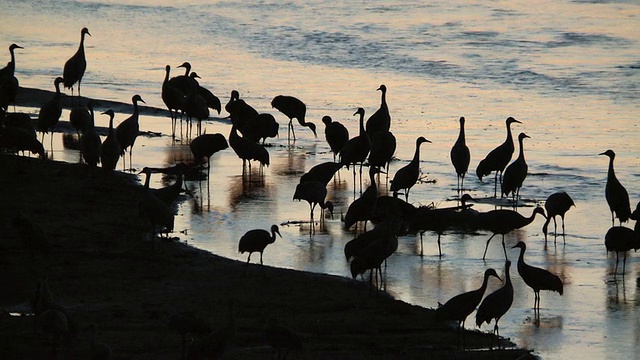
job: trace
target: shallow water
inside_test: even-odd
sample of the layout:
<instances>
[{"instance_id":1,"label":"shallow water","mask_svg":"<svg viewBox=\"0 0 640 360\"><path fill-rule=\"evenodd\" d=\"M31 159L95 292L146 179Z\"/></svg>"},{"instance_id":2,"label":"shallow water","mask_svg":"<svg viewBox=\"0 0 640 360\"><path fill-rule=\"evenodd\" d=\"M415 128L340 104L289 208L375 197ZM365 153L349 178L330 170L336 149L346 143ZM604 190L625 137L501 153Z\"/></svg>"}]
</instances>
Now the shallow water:
<instances>
[{"instance_id":1,"label":"shallow water","mask_svg":"<svg viewBox=\"0 0 640 360\"><path fill-rule=\"evenodd\" d=\"M420 183L411 190L410 202L444 207L454 204L456 178L448 154L458 134L458 117L466 116L466 137L473 157L465 186L473 197L483 200L493 194L493 176L480 183L473 173L480 159L505 139L504 120L511 115L523 122L512 127L515 136L526 131L525 150L529 173L521 193L529 205L519 210L527 215L552 192L567 191L577 204L566 215L566 245L561 237L545 249L541 217L529 226L505 236L508 247L523 239L528 245L526 261L559 274L565 283L565 294L542 292L540 326L533 325L533 295L512 266L515 295L513 306L500 322L500 333L546 359L561 359L577 353L593 358L622 358L640 349L637 278L640 270L634 254L629 255L624 281L613 281L614 255L606 254L603 237L612 222L604 196L608 158L596 155L611 147L616 153L616 174L629 192L633 207L640 198L640 153L637 146L640 135L636 119L639 108L640 34L636 31L640 9L638 2L546 1L531 7L528 2L381 2L354 5L331 2L264 2L248 5L243 2L179 1L164 2L92 1L24 2L0 0L0 7L15 9L3 16L0 37L26 47L17 51L17 75L22 86L48 88L78 44L80 28L87 25L92 35L85 40L89 66L81 87L84 96L127 102L138 92L149 105L164 108L159 93L166 63L171 65L175 75L184 70L175 67L187 59L202 78L199 82L227 102L232 88L261 112L271 112L280 124L280 138L269 141L271 164L260 177L256 170L243 182L241 162L230 148L213 156L210 180L186 182L193 195L180 205L175 232L183 241L226 257L245 261L247 256L237 253L237 240L246 230L290 222L295 224L280 227L283 237L265 249L264 262L268 265L350 276L342 248L354 235L343 229L339 219L355 196L351 173L343 169L329 185L329 199L336 204L336 217L310 237L308 225L296 223L308 219L308 203L291 201L299 176L315 164L332 160L320 120L324 114L344 123L354 135L357 131L356 107L363 107L369 115L379 107L380 95L375 89L384 82L392 118L392 129L399 143L389 176L413 157L415 138L422 135L433 142L421 146L421 170L433 183ZM499 239L492 240L485 263L481 259L488 233L446 233L442 238L443 257L439 260L435 234L425 233L424 256L420 258L420 236L401 236L398 251L388 260L386 290L404 301L431 308L459 293L478 287L485 268L494 266L502 277L504 258ZM191 159L186 140L172 142L169 118L142 116L141 130L162 132L163 137L139 138L134 149L133 167L163 166ZM318 124L318 140L307 129L296 126L297 141L291 145L286 138L286 117L270 107L270 100L277 94L295 95L308 104L307 119ZM77 151L63 150L62 137L54 136L55 160L78 161ZM231 126L219 119L205 123L206 132L228 134ZM482 212L495 208L494 202L482 201L473 206ZM99 115L96 124L106 126L109 118ZM516 261L518 252L509 249L509 258ZM492 279L488 292L501 286ZM116 114L116 124L129 114ZM470 318L466 328L476 328ZM160 178L151 186L163 186Z\"/></svg>"}]
</instances>

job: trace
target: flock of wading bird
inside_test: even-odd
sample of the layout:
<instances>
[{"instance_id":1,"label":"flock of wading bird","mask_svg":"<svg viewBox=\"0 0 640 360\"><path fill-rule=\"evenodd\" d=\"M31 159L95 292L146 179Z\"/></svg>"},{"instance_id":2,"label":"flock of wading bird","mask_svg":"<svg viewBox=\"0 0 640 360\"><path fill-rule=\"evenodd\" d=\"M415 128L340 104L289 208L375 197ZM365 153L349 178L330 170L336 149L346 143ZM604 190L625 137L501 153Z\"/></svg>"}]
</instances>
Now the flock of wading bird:
<instances>
[{"instance_id":1,"label":"flock of wading bird","mask_svg":"<svg viewBox=\"0 0 640 360\"><path fill-rule=\"evenodd\" d=\"M408 202L410 190L420 179L420 145L430 141L423 137L416 138L414 158L397 171L390 183L391 196L379 196L376 174L388 172L396 147L396 138L390 130L391 118L386 100L386 85L377 88L381 93L380 107L365 121L365 110L359 107L354 115L359 115L359 134L352 138L344 125L324 115L325 137L335 161L317 164L302 176L293 196L293 200L304 200L309 203L311 232L315 231L314 212L316 206L333 213L333 203L325 201L328 183L342 167L352 167L355 193L357 166L360 174L360 196L350 204L344 217L344 226L348 229L361 222L365 229L345 245L344 251L354 279L370 270L369 283L379 276L383 284L382 263L398 249L398 235L420 233L421 241L425 231L437 232L439 254L441 258L440 236L449 229L484 230L493 233L486 242L483 261L492 237L501 235L505 259L507 254L504 238L506 234L531 224L538 213L547 219L542 228L546 245L549 222L553 219L555 237L557 233L556 217L561 216L564 239L564 215L575 203L565 191L551 194L542 207L536 207L528 218L517 212L519 193L528 172L522 141L530 136L518 134L519 152L517 159L511 162L515 148L511 130L511 124L522 123L512 117L506 118L506 140L479 162L475 171L479 179L494 173L494 197L497 197L499 184L501 197L511 195L515 210L499 209L481 213L472 208L470 195L464 193L464 179L470 164L470 153L465 141L465 118L461 116L459 135L450 152L450 158L457 175L457 193L461 205L449 208L417 207ZM191 134L192 122L197 120L197 136L189 142L197 166L217 152L231 147L243 162L243 172L256 160L261 167L269 165L269 154L264 145L266 139L277 137L279 125L273 115L259 112L240 98L238 91L233 90L225 108L232 123L228 139L222 134L201 134L201 121L209 118L209 109L221 112L221 102L212 92L199 85L197 74L186 61L178 67L186 68L183 75L171 77L168 65L160 94L169 111L172 123L172 137L176 136L177 120L186 117L187 134ZM9 104L14 103L19 86L15 74L15 50L23 48L13 43L9 48L11 60L0 72L0 104L3 114L0 140L3 148L15 151L29 151L47 157L42 142L37 140L36 130L44 134L52 130L59 121L62 112L60 84L72 89L77 84L79 97L81 81L86 67L83 41L90 31L83 27L78 51L64 64L63 76L54 79L55 95L40 108L35 129L28 114L8 113ZM110 117L108 134L103 142L94 127L93 101L71 108L69 122L78 132L81 157L90 168L100 166L108 173L114 171L118 162L128 152L130 165L135 140L140 131L138 102L145 102L139 95L133 95L133 113L114 128L114 112L108 109L102 113ZM487 269L480 289L455 296L436 310L439 319L458 322L459 329L463 329L466 318L476 309L476 325L495 320L494 333L498 335L498 322L511 306L514 295L509 273L511 261L506 259L503 281L493 269ZM183 178L190 166L181 163L169 168L145 168L140 172L146 175L141 203L141 215L150 225L152 235L173 231L174 211L172 206L183 191ZM608 150L600 154L610 157L605 193L612 215L612 227L605 236L606 250L616 252L616 275L618 266L618 253L624 253L623 275L628 251L640 249L640 229L623 227L622 223L640 217L640 206L632 213L627 191L616 178L613 165L615 152ZM517 265L519 275L534 292L534 311L539 322L540 290L563 292L563 282L556 274L524 263L526 244L519 241L514 247L521 249ZM293 96L277 95L270 104L288 117L288 139L295 138L293 119L317 136L315 124L305 119L306 104ZM253 252L259 252L261 265L264 248L281 235L276 224L269 231L260 229L249 230L239 240L239 252L248 252L247 265ZM149 189L150 176L154 173L172 174L177 179L173 185L159 189ZM482 299L491 275L504 282L502 287ZM362 166L368 166L370 186L362 193ZM367 221L376 226L366 231ZM615 216L620 220L620 226L614 226ZM397 197L402 191L404 199Z\"/></svg>"}]
</instances>

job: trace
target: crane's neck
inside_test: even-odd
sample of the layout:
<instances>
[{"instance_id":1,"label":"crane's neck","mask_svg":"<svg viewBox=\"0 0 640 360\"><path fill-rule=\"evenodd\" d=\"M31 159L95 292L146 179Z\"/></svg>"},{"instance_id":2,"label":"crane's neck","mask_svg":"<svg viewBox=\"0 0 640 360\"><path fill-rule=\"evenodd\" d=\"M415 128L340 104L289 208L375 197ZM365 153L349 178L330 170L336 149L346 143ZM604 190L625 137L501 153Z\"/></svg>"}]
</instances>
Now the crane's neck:
<instances>
[{"instance_id":1,"label":"crane's neck","mask_svg":"<svg viewBox=\"0 0 640 360\"><path fill-rule=\"evenodd\" d=\"M166 68L164 82L163 80L163 85L169 84L168 83L170 75L170 68Z\"/></svg>"},{"instance_id":2,"label":"crane's neck","mask_svg":"<svg viewBox=\"0 0 640 360\"><path fill-rule=\"evenodd\" d=\"M488 281L490 276L489 274L485 274L484 277L483 282L479 290L479 292L480 294L484 294L488 285Z\"/></svg>"},{"instance_id":3,"label":"crane's neck","mask_svg":"<svg viewBox=\"0 0 640 360\"><path fill-rule=\"evenodd\" d=\"M60 87L60 83L59 81L55 81L54 84L56 90L55 97L58 97L58 99L61 95Z\"/></svg>"},{"instance_id":4,"label":"crane's neck","mask_svg":"<svg viewBox=\"0 0 640 360\"><path fill-rule=\"evenodd\" d=\"M524 152L523 145L524 137L519 137L519 148L520 146L519 153L519 159L525 160L524 159Z\"/></svg>"},{"instance_id":5,"label":"crane's neck","mask_svg":"<svg viewBox=\"0 0 640 360\"><path fill-rule=\"evenodd\" d=\"M419 162L420 152L420 147L421 143L418 141L416 141L416 146L414 156L412 161L413 163L417 163Z\"/></svg>"},{"instance_id":6,"label":"crane's neck","mask_svg":"<svg viewBox=\"0 0 640 360\"><path fill-rule=\"evenodd\" d=\"M366 135L366 133L364 125L364 114L363 112L359 112L359 117L360 115L359 122L359 135L362 136Z\"/></svg>"},{"instance_id":7,"label":"crane's neck","mask_svg":"<svg viewBox=\"0 0 640 360\"><path fill-rule=\"evenodd\" d=\"M112 135L114 131L113 126L113 121L114 117L112 116L110 116L109 124L109 128L108 133L110 135Z\"/></svg>"},{"instance_id":8,"label":"crane's neck","mask_svg":"<svg viewBox=\"0 0 640 360\"><path fill-rule=\"evenodd\" d=\"M15 61L14 48L11 48L10 51L11 59L8 65L9 68L11 73L10 75L13 76L15 71Z\"/></svg>"},{"instance_id":9,"label":"crane's neck","mask_svg":"<svg viewBox=\"0 0 640 360\"><path fill-rule=\"evenodd\" d=\"M79 53L84 53L84 42L86 33L84 32L82 32L81 35L81 39L78 50Z\"/></svg>"},{"instance_id":10,"label":"crane's neck","mask_svg":"<svg viewBox=\"0 0 640 360\"><path fill-rule=\"evenodd\" d=\"M512 149L514 144L513 141L512 137L511 128L510 130L511 123L507 123L506 129L507 131L506 136L505 143L510 144L510 146Z\"/></svg>"},{"instance_id":11,"label":"crane's neck","mask_svg":"<svg viewBox=\"0 0 640 360\"><path fill-rule=\"evenodd\" d=\"M385 109L387 108L386 97L386 91L382 90L381 99L381 108Z\"/></svg>"},{"instance_id":12,"label":"crane's neck","mask_svg":"<svg viewBox=\"0 0 640 360\"><path fill-rule=\"evenodd\" d=\"M465 135L464 122L460 122L460 128L459 135L457 141L457 143L461 145L462 146L466 145L465 142Z\"/></svg>"},{"instance_id":13,"label":"crane's neck","mask_svg":"<svg viewBox=\"0 0 640 360\"><path fill-rule=\"evenodd\" d=\"M139 111L138 100L134 100L133 103L133 107L134 107L133 111L133 115L137 120L139 113Z\"/></svg>"},{"instance_id":14,"label":"crane's neck","mask_svg":"<svg viewBox=\"0 0 640 360\"><path fill-rule=\"evenodd\" d=\"M615 178L614 163L614 158L615 157L611 156L609 162L608 173L608 177L611 178Z\"/></svg>"},{"instance_id":15,"label":"crane's neck","mask_svg":"<svg viewBox=\"0 0 640 360\"><path fill-rule=\"evenodd\" d=\"M189 75L191 68L190 64L187 64L183 67L185 67L185 74L183 75L188 76L189 76Z\"/></svg>"}]
</instances>

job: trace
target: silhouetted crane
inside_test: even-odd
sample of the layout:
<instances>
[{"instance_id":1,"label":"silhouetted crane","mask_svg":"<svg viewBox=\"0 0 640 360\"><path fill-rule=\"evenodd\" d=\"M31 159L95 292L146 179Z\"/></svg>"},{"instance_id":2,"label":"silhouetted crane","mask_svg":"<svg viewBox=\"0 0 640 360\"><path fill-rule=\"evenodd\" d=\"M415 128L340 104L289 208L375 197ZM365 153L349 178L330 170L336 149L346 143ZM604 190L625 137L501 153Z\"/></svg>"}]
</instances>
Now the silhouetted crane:
<instances>
[{"instance_id":1,"label":"silhouetted crane","mask_svg":"<svg viewBox=\"0 0 640 360\"><path fill-rule=\"evenodd\" d=\"M360 274L363 274L367 270L371 270L370 283L371 284L373 276L373 272L376 271L380 274L381 282L384 283L384 279L382 279L382 263L396 251L398 247L398 238L395 229L392 223L392 230L382 232L380 238L372 242L360 250L355 256L351 262L350 267L351 274L354 279Z\"/></svg>"},{"instance_id":2,"label":"silhouetted crane","mask_svg":"<svg viewBox=\"0 0 640 360\"><path fill-rule=\"evenodd\" d=\"M198 84L196 80L190 75L191 71L191 64L188 62L184 62L177 67L185 67L185 71L184 75L177 76L169 79L169 85L180 90L185 96L191 92L196 91Z\"/></svg>"},{"instance_id":3,"label":"silhouetted crane","mask_svg":"<svg viewBox=\"0 0 640 360\"><path fill-rule=\"evenodd\" d=\"M42 133L42 143L44 143L44 134L51 131L51 140L50 149L53 153L53 129L58 122L62 112L61 99L60 84L64 81L62 77L57 77L54 81L54 85L56 92L52 98L41 107L38 116L36 127L38 131Z\"/></svg>"},{"instance_id":4,"label":"silhouetted crane","mask_svg":"<svg viewBox=\"0 0 640 360\"><path fill-rule=\"evenodd\" d=\"M476 173L481 182L483 177L488 175L495 170L494 185L494 198L497 194L498 174L500 174L500 184L502 184L502 175L503 171L511 159L514 151L514 145L510 127L512 123L522 123L512 117L507 117L506 124L507 136L504 142L499 146L493 150L482 160L481 160L476 169Z\"/></svg>"},{"instance_id":5,"label":"silhouetted crane","mask_svg":"<svg viewBox=\"0 0 640 360\"><path fill-rule=\"evenodd\" d=\"M24 48L14 43L9 46L10 57L10 61L6 64L8 65L0 69L0 78L10 77L14 76L16 63L14 50L17 49L24 49Z\"/></svg>"},{"instance_id":6,"label":"silhouetted crane","mask_svg":"<svg viewBox=\"0 0 640 360\"><path fill-rule=\"evenodd\" d=\"M242 99L240 99L238 90L232 90L231 95L229 102L225 106L225 110L230 114L230 118L233 125L245 136L244 131L245 125L259 115L259 113L253 107L248 104Z\"/></svg>"},{"instance_id":7,"label":"silhouetted crane","mask_svg":"<svg viewBox=\"0 0 640 360\"><path fill-rule=\"evenodd\" d=\"M239 251L242 255L245 251L249 253L246 265L249 265L251 254L254 252L260 252L260 264L263 265L263 252L267 245L275 242L277 233L282 239L278 226L274 224L270 227L270 232L263 229L255 229L247 231L239 240Z\"/></svg>"},{"instance_id":8,"label":"silhouetted crane","mask_svg":"<svg viewBox=\"0 0 640 360\"><path fill-rule=\"evenodd\" d=\"M499 336L499 328L498 323L500 319L511 307L513 300L513 288L509 273L511 262L507 259L505 265L504 285L500 288L485 297L485 298L479 306L476 315L476 324L479 328L485 321L488 325L495 318L495 323L493 331L494 335Z\"/></svg>"},{"instance_id":9,"label":"silhouetted crane","mask_svg":"<svg viewBox=\"0 0 640 360\"><path fill-rule=\"evenodd\" d=\"M151 173L163 173L163 174L175 176L176 180L173 184L160 188L150 190L152 194L168 206L172 208L174 203L183 191L183 181L184 175L188 170L188 166L184 163L178 163L173 166L166 168L153 168L145 167Z\"/></svg>"},{"instance_id":10,"label":"silhouetted crane","mask_svg":"<svg viewBox=\"0 0 640 360\"><path fill-rule=\"evenodd\" d=\"M472 205L464 205L445 208L435 208L428 206L421 206L417 208L412 218L407 221L407 233L414 233L419 232L421 247L420 256L423 256L423 233L428 230L436 232L438 236L437 241L440 259L442 255L441 248L441 237L446 230L450 228L463 226L466 219L461 211Z\"/></svg>"},{"instance_id":11,"label":"silhouetted crane","mask_svg":"<svg viewBox=\"0 0 640 360\"><path fill-rule=\"evenodd\" d=\"M311 230L314 230L314 210L316 205L318 205L323 209L329 209L332 214L333 210L333 204L325 201L327 193L326 185L319 181L308 181L306 182L302 182L297 185L293 196L293 200L304 200L309 203L310 211L310 220Z\"/></svg>"},{"instance_id":12,"label":"silhouetted crane","mask_svg":"<svg viewBox=\"0 0 640 360\"><path fill-rule=\"evenodd\" d=\"M299 334L288 327L282 324L274 318L269 318L265 324L264 335L267 342L273 349L273 359L286 359L286 358L290 350L301 350L303 345L302 342L302 338Z\"/></svg>"},{"instance_id":13,"label":"silhouetted crane","mask_svg":"<svg viewBox=\"0 0 640 360\"><path fill-rule=\"evenodd\" d=\"M14 104L14 111L15 109L15 101L18 93L19 87L19 81L14 75L8 76L0 77L0 109L8 110L9 104Z\"/></svg>"},{"instance_id":14,"label":"silhouetted crane","mask_svg":"<svg viewBox=\"0 0 640 360\"><path fill-rule=\"evenodd\" d=\"M98 163L100 162L100 154L102 143L101 139L95 129L94 114L93 105L92 101L89 101L88 106L90 113L90 119L85 130L82 133L80 140L80 152L86 164L91 168L96 168Z\"/></svg>"},{"instance_id":15,"label":"silhouetted crane","mask_svg":"<svg viewBox=\"0 0 640 360\"><path fill-rule=\"evenodd\" d=\"M34 129L27 126L8 124L5 118L5 125L0 127L0 148L6 149L9 151L14 151L17 153L20 151L29 151L40 156L41 159L46 157L44 148L41 142L37 139L37 135Z\"/></svg>"},{"instance_id":16,"label":"silhouetted crane","mask_svg":"<svg viewBox=\"0 0 640 360\"><path fill-rule=\"evenodd\" d=\"M394 233L397 229L397 226L391 220L387 220L380 223L371 230L363 232L345 244L344 251L346 260L349 261L356 256L366 247L370 244L384 237L394 235Z\"/></svg>"},{"instance_id":17,"label":"silhouetted crane","mask_svg":"<svg viewBox=\"0 0 640 360\"><path fill-rule=\"evenodd\" d=\"M191 131L192 119L196 118L197 122L197 135L201 135L201 121L207 119L210 114L205 98L196 91L192 91L194 92L189 93L185 99L183 108L184 112L187 116L187 121L189 125L187 132L190 137Z\"/></svg>"},{"instance_id":18,"label":"silhouetted crane","mask_svg":"<svg viewBox=\"0 0 640 360\"><path fill-rule=\"evenodd\" d=\"M132 170L132 150L136 139L139 133L139 111L138 102L147 103L137 94L132 97L133 109L133 114L119 124L116 129L116 137L121 149L121 156L123 156L123 170L126 162L124 158L125 152L129 148L130 167Z\"/></svg>"},{"instance_id":19,"label":"silhouetted crane","mask_svg":"<svg viewBox=\"0 0 640 360\"><path fill-rule=\"evenodd\" d=\"M349 139L349 134L348 130L344 125L339 122L333 121L330 116L323 116L322 121L325 125L325 138L330 147L330 148L333 153L334 163L336 160L336 155L338 155Z\"/></svg>"},{"instance_id":20,"label":"silhouetted crane","mask_svg":"<svg viewBox=\"0 0 640 360\"><path fill-rule=\"evenodd\" d=\"M91 120L91 114L89 110L88 105L84 105L78 104L77 106L73 106L70 112L69 121L74 129L75 129L79 139L81 134L88 128L88 125Z\"/></svg>"},{"instance_id":21,"label":"silhouetted crane","mask_svg":"<svg viewBox=\"0 0 640 360\"><path fill-rule=\"evenodd\" d=\"M570 196L565 192L558 192L550 195L545 202L544 206L547 213L547 219L544 224L542 230L545 236L545 245L547 240L548 225L552 218L554 222L554 243L556 242L555 238L557 235L557 225L555 217L559 215L562 220L562 229L563 241L564 243L565 229L564 218L565 214L572 206L576 206Z\"/></svg>"},{"instance_id":22,"label":"silhouetted crane","mask_svg":"<svg viewBox=\"0 0 640 360\"><path fill-rule=\"evenodd\" d=\"M392 132L388 131L378 131L373 136L371 140L371 149L368 158L369 166L376 166L386 170L387 174L388 172L390 163L396 150L396 139Z\"/></svg>"},{"instance_id":23,"label":"silhouetted crane","mask_svg":"<svg viewBox=\"0 0 640 360\"><path fill-rule=\"evenodd\" d=\"M176 125L177 121L178 111L182 111L186 97L184 93L178 88L173 86L169 83L170 71L171 70L170 65L166 65L165 70L165 77L162 84L162 88L161 97L168 110L169 110L172 123L172 137L175 137L175 133Z\"/></svg>"},{"instance_id":24,"label":"silhouetted crane","mask_svg":"<svg viewBox=\"0 0 640 360\"><path fill-rule=\"evenodd\" d=\"M527 175L528 170L528 166L525 159L524 154L523 142L524 138L529 138L529 136L524 133L520 133L518 138L520 149L518 158L505 169L501 187L502 195L507 196L511 193L515 206L517 206L517 202L519 198L519 191Z\"/></svg>"},{"instance_id":25,"label":"silhouetted crane","mask_svg":"<svg viewBox=\"0 0 640 360\"><path fill-rule=\"evenodd\" d=\"M78 49L74 55L66 61L63 69L64 87L67 88L71 88L73 96L73 86L77 81L78 85L78 96L80 96L80 89L81 81L85 72L87 64L84 49L84 43L85 35L91 36L88 29L85 26L81 31L81 40Z\"/></svg>"},{"instance_id":26,"label":"silhouetted crane","mask_svg":"<svg viewBox=\"0 0 640 360\"><path fill-rule=\"evenodd\" d=\"M397 196L399 190L405 190L405 200L408 201L409 191L415 185L419 178L420 174L420 144L427 142L432 142L421 136L416 139L415 153L412 160L406 165L398 170L394 176L393 180L391 182L390 190L393 191L393 195Z\"/></svg>"},{"instance_id":27,"label":"silhouetted crane","mask_svg":"<svg viewBox=\"0 0 640 360\"><path fill-rule=\"evenodd\" d=\"M378 196L377 187L375 180L375 174L380 173L379 169L375 167L369 168L370 185L361 196L350 204L344 218L344 224L346 229L348 229L359 221L364 221L366 230L366 221L371 219L373 210L375 207L376 200Z\"/></svg>"},{"instance_id":28,"label":"silhouetted crane","mask_svg":"<svg viewBox=\"0 0 640 360\"><path fill-rule=\"evenodd\" d=\"M459 121L460 125L459 135L450 152L451 161L455 169L457 176L457 190L458 194L464 191L463 187L465 174L467 173L470 162L470 151L465 141L465 131L464 127L465 121L465 117L460 117Z\"/></svg>"},{"instance_id":29,"label":"silhouetted crane","mask_svg":"<svg viewBox=\"0 0 640 360\"><path fill-rule=\"evenodd\" d=\"M345 144L340 153L340 162L348 169L350 165L353 165L354 191L355 194L355 186L356 182L355 179L356 175L355 168L356 164L360 164L360 190L362 187L362 169L363 163L367 158L371 147L371 143L364 127L364 108L358 108L354 115L359 115L359 135L352 138Z\"/></svg>"},{"instance_id":30,"label":"silhouetted crane","mask_svg":"<svg viewBox=\"0 0 640 360\"><path fill-rule=\"evenodd\" d=\"M374 134L381 131L390 131L390 122L391 120L386 100L386 93L387 89L385 85L381 85L377 90L381 91L381 103L379 109L373 114L369 118L366 123L366 132L368 136L372 139Z\"/></svg>"},{"instance_id":31,"label":"silhouetted crane","mask_svg":"<svg viewBox=\"0 0 640 360\"><path fill-rule=\"evenodd\" d=\"M108 134L101 146L100 155L102 167L107 173L112 173L115 169L118 161L121 155L122 150L118 141L115 134L115 130L113 126L113 122L115 115L113 110L109 109L102 113L109 116L109 125Z\"/></svg>"},{"instance_id":32,"label":"silhouetted crane","mask_svg":"<svg viewBox=\"0 0 640 360\"><path fill-rule=\"evenodd\" d=\"M623 264L623 277L626 269L626 262L627 252L633 249L636 251L640 248L640 220L640 204L639 202L634 212L630 215L630 219L637 221L633 229L622 226L612 226L607 232L605 236L605 245L607 252L616 251L616 266L614 272L614 278L617 273L620 252L624 253Z\"/></svg>"},{"instance_id":33,"label":"silhouetted crane","mask_svg":"<svg viewBox=\"0 0 640 360\"><path fill-rule=\"evenodd\" d=\"M620 183L615 174L614 167L615 152L610 149L598 155L605 155L609 157L609 163L607 181L605 189L605 196L612 215L612 225L613 227L615 217L618 217L620 224L627 221L631 213L630 204L628 193L624 186Z\"/></svg>"},{"instance_id":34,"label":"silhouetted crane","mask_svg":"<svg viewBox=\"0 0 640 360\"><path fill-rule=\"evenodd\" d=\"M266 139L267 138L273 138L278 136L279 126L273 115L266 113L259 113L259 114L247 121L246 122L242 131L243 137L257 143L261 140L263 145Z\"/></svg>"},{"instance_id":35,"label":"silhouetted crane","mask_svg":"<svg viewBox=\"0 0 640 360\"><path fill-rule=\"evenodd\" d=\"M245 166L248 161L249 171L251 171L251 161L255 160L260 162L261 166L269 166L270 163L268 151L262 146L248 139L239 136L235 124L232 124L232 128L229 137L229 144L239 158L243 160L243 175L245 170Z\"/></svg>"},{"instance_id":36,"label":"silhouetted crane","mask_svg":"<svg viewBox=\"0 0 640 360\"><path fill-rule=\"evenodd\" d=\"M411 220L415 214L417 208L413 205L400 198L386 195L381 195L376 198L372 212L369 220L374 224L378 224L386 220L395 219L403 223Z\"/></svg>"},{"instance_id":37,"label":"silhouetted crane","mask_svg":"<svg viewBox=\"0 0 640 360\"><path fill-rule=\"evenodd\" d=\"M210 159L213 154L230 147L229 146L227 141L223 134L218 133L214 134L203 134L193 139L189 145L191 151L194 157L196 163L201 163L206 156L207 159L207 174L210 175Z\"/></svg>"},{"instance_id":38,"label":"silhouetted crane","mask_svg":"<svg viewBox=\"0 0 640 360\"><path fill-rule=\"evenodd\" d=\"M505 209L500 209L478 214L476 218L476 224L478 228L490 231L494 234L490 237L487 241L483 257L483 261L485 258L489 243L494 236L498 234L502 235L502 244L505 255L505 259L507 257L506 248L504 241L505 234L528 225L534 220L536 214L540 214L546 218L543 208L537 206L533 211L531 216L527 218L520 214L514 211Z\"/></svg>"},{"instance_id":39,"label":"silhouetted crane","mask_svg":"<svg viewBox=\"0 0 640 360\"><path fill-rule=\"evenodd\" d=\"M165 203L154 195L152 193L149 187L151 174L151 169L146 167L140 172L146 175L140 206L141 217L151 225L151 232L152 238L158 232L167 234L173 230L175 215L170 207Z\"/></svg>"},{"instance_id":40,"label":"silhouetted crane","mask_svg":"<svg viewBox=\"0 0 640 360\"><path fill-rule=\"evenodd\" d=\"M517 265L518 271L523 280L528 286L534 290L534 311L537 310L539 315L540 303L540 290L546 290L558 292L561 296L563 293L563 281L556 275L547 270L529 265L524 262L524 256L526 249L526 244L520 240L519 242L511 248L520 248L520 253Z\"/></svg>"},{"instance_id":41,"label":"silhouetted crane","mask_svg":"<svg viewBox=\"0 0 640 360\"><path fill-rule=\"evenodd\" d=\"M312 181L317 181L322 183L326 187L331 180L334 176L337 171L342 167L342 164L329 161L329 162L320 163L314 166L301 176L300 183Z\"/></svg>"},{"instance_id":42,"label":"silhouetted crane","mask_svg":"<svg viewBox=\"0 0 640 360\"><path fill-rule=\"evenodd\" d=\"M462 330L466 319L476 308L480 303L488 285L489 276L493 276L500 280L500 278L493 268L485 270L482 284L480 288L454 296L443 305L439 306L435 311L436 320L445 321L457 321L458 339L462 338L462 347L464 350L464 333Z\"/></svg>"},{"instance_id":43,"label":"silhouetted crane","mask_svg":"<svg viewBox=\"0 0 640 360\"><path fill-rule=\"evenodd\" d=\"M271 105L284 114L290 119L288 127L291 131L291 135L288 131L288 140L293 133L293 139L296 140L294 128L292 122L295 117L300 125L310 128L317 138L316 127L314 123L305 121L306 109L306 105L300 100L292 96L278 95L272 100Z\"/></svg>"},{"instance_id":44,"label":"silhouetted crane","mask_svg":"<svg viewBox=\"0 0 640 360\"><path fill-rule=\"evenodd\" d=\"M9 46L9 50L11 57L11 59L4 68L0 69L0 109L8 109L9 104L15 103L15 101L19 87L19 80L14 76L15 72L15 58L14 49L22 49L24 48L14 43Z\"/></svg>"}]
</instances>

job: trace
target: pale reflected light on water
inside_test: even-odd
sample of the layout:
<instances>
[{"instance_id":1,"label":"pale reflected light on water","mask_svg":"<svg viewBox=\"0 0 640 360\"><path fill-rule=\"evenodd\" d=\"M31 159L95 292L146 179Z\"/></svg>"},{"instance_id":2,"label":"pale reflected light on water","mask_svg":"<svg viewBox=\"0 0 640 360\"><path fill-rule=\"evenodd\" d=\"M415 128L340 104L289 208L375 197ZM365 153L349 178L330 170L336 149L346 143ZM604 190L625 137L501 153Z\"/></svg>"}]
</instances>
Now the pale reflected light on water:
<instances>
[{"instance_id":1,"label":"pale reflected light on water","mask_svg":"<svg viewBox=\"0 0 640 360\"><path fill-rule=\"evenodd\" d=\"M577 204L566 215L566 245L560 236L545 247L540 216L530 225L505 237L509 258L515 261L519 252L509 248L520 240L527 242L526 262L556 272L565 282L564 294L541 292L540 326L533 324L533 293L511 267L516 300L500 323L500 333L546 359L564 359L577 354L587 358L623 358L640 351L640 327L637 254L629 253L626 275L614 281L615 255L606 253L603 238L612 221L604 196L608 159L598 154L610 148L616 152L615 172L629 192L633 207L640 199L639 104L640 34L636 31L640 9L634 2L548 1L533 6L528 2L492 2L449 1L424 4L395 1L337 4L333 1L248 4L244 2L183 1L176 3L106 1L42 3L40 10L23 1L0 0L15 11L4 13L0 34L6 46L14 42L26 48L17 52L16 75L23 86L50 89L67 58L76 50L81 27L87 26L93 36L86 39L88 67L82 86L83 96L128 102L138 92L150 107L165 108L159 96L166 63L171 65L174 76L184 71L176 66L190 60L203 85L215 93L225 105L233 88L260 112L270 112L280 123L280 138L268 140L271 165L261 176L254 165L250 181L243 179L241 162L230 148L212 156L210 179L186 181L190 193L178 207L175 233L182 241L229 258L247 261L237 250L237 241L246 230L280 224L283 237L265 249L264 264L350 277L343 245L355 236L339 222L355 195L352 173L344 168L328 186L328 197L336 206L334 220L329 219L309 236L309 204L291 200L300 175L314 165L334 159L323 137L322 116L328 115L346 125L352 136L357 133L358 119L352 113L360 106L370 115L380 106L379 84L385 84L398 147L389 178L413 156L415 139L422 135L433 142L421 147L421 169L431 182L415 185L408 200L416 205L455 206L456 177L448 154L458 134L458 117L466 116L466 139L472 159L464 187L478 202L473 206L479 211L493 210L493 173L481 183L473 173L479 161L505 138L504 120L511 115L523 122L512 127L514 135L526 132L525 153L530 172L520 193L527 203L519 211L527 216L553 192L567 191ZM424 257L420 257L420 236L401 236L397 252L388 260L386 290L404 301L431 308L455 295L479 287L486 267L494 267L502 277L505 257L498 236L491 241L486 261L480 260L489 233L445 233L442 237L443 258L439 259L435 233L424 234ZM187 139L171 140L169 117L140 116L140 130L163 134L136 140L132 167L138 171L145 166L163 166L192 161ZM269 105L271 99L278 94L293 95L308 103L307 118L318 126L318 139L295 122L297 142L286 142L287 118ZM78 162L78 151L66 150L58 133L54 138L55 160ZM204 123L205 132L230 134L227 120L212 120ZM108 126L108 116L96 115L97 126ZM167 181L154 177L152 187L166 186ZM116 125L131 113L116 113ZM492 279L487 292L501 285ZM465 326L475 329L471 316ZM65 24L38 27L33 24Z\"/></svg>"}]
</instances>

